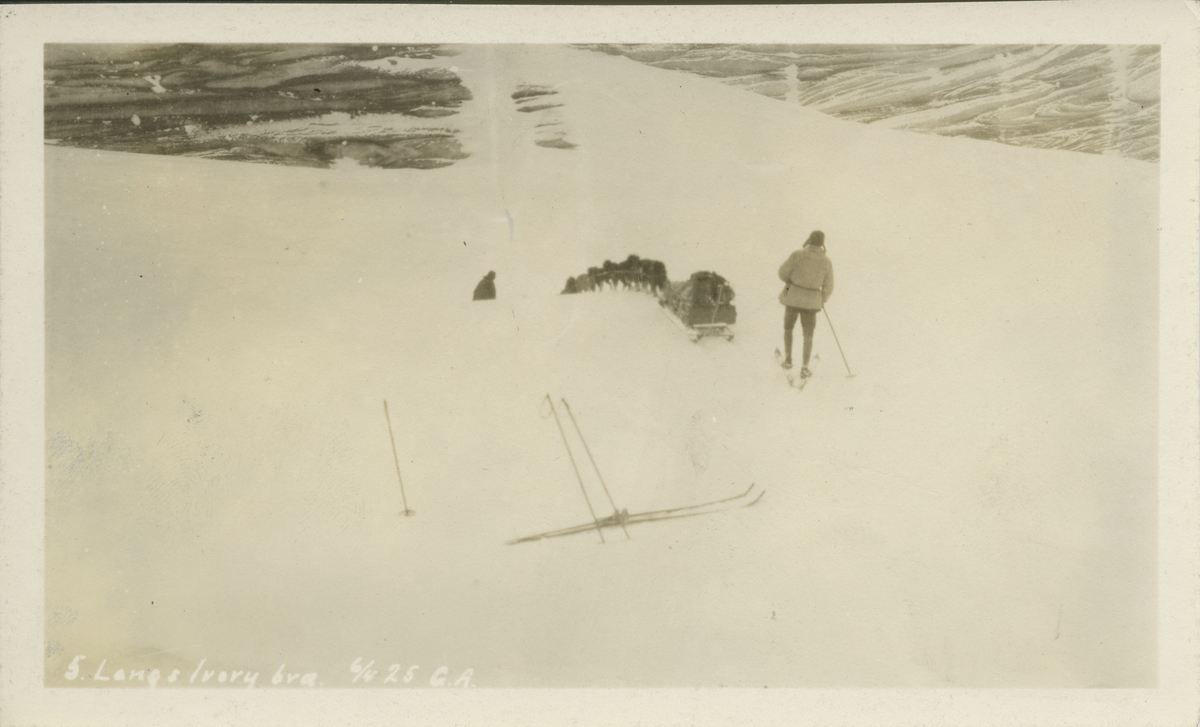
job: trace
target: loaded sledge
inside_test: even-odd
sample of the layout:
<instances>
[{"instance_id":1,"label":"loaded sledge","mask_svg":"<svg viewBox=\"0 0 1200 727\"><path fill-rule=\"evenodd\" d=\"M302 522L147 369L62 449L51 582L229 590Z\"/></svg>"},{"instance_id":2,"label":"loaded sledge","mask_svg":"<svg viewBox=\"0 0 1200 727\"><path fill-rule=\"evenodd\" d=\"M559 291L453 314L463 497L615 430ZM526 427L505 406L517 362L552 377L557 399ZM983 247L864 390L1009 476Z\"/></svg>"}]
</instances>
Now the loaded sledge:
<instances>
[{"instance_id":1,"label":"loaded sledge","mask_svg":"<svg viewBox=\"0 0 1200 727\"><path fill-rule=\"evenodd\" d=\"M732 305L734 291L727 281L715 272L700 271L695 273L686 281L668 283L659 302L664 312L694 342L704 337L717 336L732 340L734 334L731 327L736 321L736 307Z\"/></svg>"}]
</instances>

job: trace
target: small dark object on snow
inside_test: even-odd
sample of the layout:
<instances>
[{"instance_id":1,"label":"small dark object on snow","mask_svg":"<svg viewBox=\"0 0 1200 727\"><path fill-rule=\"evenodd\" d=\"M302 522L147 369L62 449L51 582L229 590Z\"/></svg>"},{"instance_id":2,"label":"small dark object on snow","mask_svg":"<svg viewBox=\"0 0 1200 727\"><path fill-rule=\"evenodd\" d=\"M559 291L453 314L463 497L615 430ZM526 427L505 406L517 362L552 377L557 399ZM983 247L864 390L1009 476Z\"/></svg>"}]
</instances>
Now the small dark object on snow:
<instances>
[{"instance_id":1,"label":"small dark object on snow","mask_svg":"<svg viewBox=\"0 0 1200 727\"><path fill-rule=\"evenodd\" d=\"M474 291L473 300L491 300L496 298L496 291L494 281L496 274L494 271L489 271L485 277L478 283Z\"/></svg>"}]
</instances>

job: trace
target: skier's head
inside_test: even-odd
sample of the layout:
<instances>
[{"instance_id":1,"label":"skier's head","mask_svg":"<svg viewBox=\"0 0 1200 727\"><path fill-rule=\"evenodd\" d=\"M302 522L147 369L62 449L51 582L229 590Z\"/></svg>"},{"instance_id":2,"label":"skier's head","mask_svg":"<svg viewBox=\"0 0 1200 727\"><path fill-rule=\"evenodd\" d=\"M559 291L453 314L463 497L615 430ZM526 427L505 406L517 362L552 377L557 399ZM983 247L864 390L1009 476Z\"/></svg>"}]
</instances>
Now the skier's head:
<instances>
[{"instance_id":1,"label":"skier's head","mask_svg":"<svg viewBox=\"0 0 1200 727\"><path fill-rule=\"evenodd\" d=\"M806 247L811 246L824 248L824 232L817 230L811 233L804 246Z\"/></svg>"},{"instance_id":2,"label":"skier's head","mask_svg":"<svg viewBox=\"0 0 1200 727\"><path fill-rule=\"evenodd\" d=\"M489 271L486 276L486 279L490 280L495 279L496 275L497 274L493 271Z\"/></svg>"}]
</instances>

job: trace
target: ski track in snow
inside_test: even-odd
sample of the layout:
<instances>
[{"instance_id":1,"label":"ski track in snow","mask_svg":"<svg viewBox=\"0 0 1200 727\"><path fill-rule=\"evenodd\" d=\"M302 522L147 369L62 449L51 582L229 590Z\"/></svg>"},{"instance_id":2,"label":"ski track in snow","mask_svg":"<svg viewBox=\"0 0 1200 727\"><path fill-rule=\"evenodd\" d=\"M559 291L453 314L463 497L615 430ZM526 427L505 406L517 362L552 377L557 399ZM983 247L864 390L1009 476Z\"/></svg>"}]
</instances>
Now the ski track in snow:
<instances>
[{"instance_id":1,"label":"ski track in snow","mask_svg":"<svg viewBox=\"0 0 1200 727\"><path fill-rule=\"evenodd\" d=\"M450 59L474 97L454 120L470 157L441 170L315 170L47 147L47 612L76 611L79 621L47 627L49 685L77 652L122 660L187 644L203 645L156 656L164 664L320 670L327 686L343 686L354 658L473 669L480 686L1087 686L1140 684L1153 675L1155 466L1157 166L1146 163L869 128L621 58L557 47L473 47ZM737 291L736 339L689 342L643 293L556 294L569 274L632 253L664 261L673 281L703 269L722 273ZM818 321L816 377L802 393L788 387L771 354L782 338L777 267L813 228L825 229L838 283L828 309L856 377L849 378L823 315ZM617 506L633 512L710 501L758 485L767 495L751 508L618 530L508 546L514 538L588 521L589 513L544 396L566 398ZM510 94L522 84L548 85L575 150L538 147L535 114L519 112ZM417 516L404 518L381 400L388 400L408 501ZM473 284L488 270L497 270L497 301L471 303ZM582 450L574 451L593 503L606 502Z\"/></svg>"}]
</instances>

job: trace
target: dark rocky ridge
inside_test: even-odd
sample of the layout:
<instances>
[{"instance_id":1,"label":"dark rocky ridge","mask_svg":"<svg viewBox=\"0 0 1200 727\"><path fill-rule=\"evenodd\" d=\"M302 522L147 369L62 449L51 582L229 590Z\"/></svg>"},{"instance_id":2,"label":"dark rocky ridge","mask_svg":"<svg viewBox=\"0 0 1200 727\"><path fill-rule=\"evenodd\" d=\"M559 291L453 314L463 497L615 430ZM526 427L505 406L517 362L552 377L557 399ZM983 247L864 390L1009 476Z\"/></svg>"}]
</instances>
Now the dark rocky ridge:
<instances>
[{"instance_id":1,"label":"dark rocky ridge","mask_svg":"<svg viewBox=\"0 0 1200 727\"><path fill-rule=\"evenodd\" d=\"M427 119L453 115L460 104L472 98L455 73L432 66L399 73L365 67L358 62L434 58L451 54L437 46L355 45L209 45L101 46L47 45L45 55L45 137L62 145L149 153L211 156L221 158L327 167L335 158L350 157L374 166L427 168L446 165L466 156L451 130L420 130L405 134L335 135L295 139L249 133L243 127L343 113L355 117L370 114L392 114Z\"/></svg>"}]
</instances>

